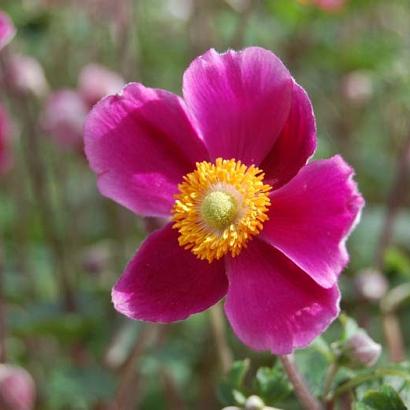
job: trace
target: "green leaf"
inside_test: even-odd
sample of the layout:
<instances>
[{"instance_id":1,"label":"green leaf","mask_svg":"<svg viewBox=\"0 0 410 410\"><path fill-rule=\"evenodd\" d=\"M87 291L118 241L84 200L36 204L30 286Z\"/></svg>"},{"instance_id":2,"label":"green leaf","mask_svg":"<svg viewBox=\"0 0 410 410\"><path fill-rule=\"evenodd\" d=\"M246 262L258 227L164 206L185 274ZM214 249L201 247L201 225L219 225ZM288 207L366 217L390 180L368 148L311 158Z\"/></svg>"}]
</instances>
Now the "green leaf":
<instances>
[{"instance_id":1,"label":"green leaf","mask_svg":"<svg viewBox=\"0 0 410 410\"><path fill-rule=\"evenodd\" d=\"M218 388L218 396L223 404L229 405L237 401L241 392L242 385L247 372L248 372L250 365L249 359L245 359L243 360L234 362L230 370L223 381L220 384Z\"/></svg>"},{"instance_id":2,"label":"green leaf","mask_svg":"<svg viewBox=\"0 0 410 410\"><path fill-rule=\"evenodd\" d=\"M341 341L346 341L358 331L359 327L356 321L345 314L341 314L339 318L343 328L343 331L341 337Z\"/></svg>"},{"instance_id":3,"label":"green leaf","mask_svg":"<svg viewBox=\"0 0 410 410\"><path fill-rule=\"evenodd\" d=\"M241 387L247 372L248 372L250 366L250 362L249 359L245 359L240 361L235 361L232 366L226 377L227 381L232 387L239 388Z\"/></svg>"},{"instance_id":4,"label":"green leaf","mask_svg":"<svg viewBox=\"0 0 410 410\"><path fill-rule=\"evenodd\" d=\"M262 367L257 371L256 376L257 395L261 397L264 401L266 403L270 405L276 404L278 402L283 400L290 394L291 390L291 386L289 382L279 366L272 367L274 368Z\"/></svg>"},{"instance_id":5,"label":"green leaf","mask_svg":"<svg viewBox=\"0 0 410 410\"><path fill-rule=\"evenodd\" d=\"M384 385L378 390L370 390L366 392L361 402L363 404L368 408L374 410L407 410L407 408L403 402L399 395L392 387L388 385Z\"/></svg>"}]
</instances>

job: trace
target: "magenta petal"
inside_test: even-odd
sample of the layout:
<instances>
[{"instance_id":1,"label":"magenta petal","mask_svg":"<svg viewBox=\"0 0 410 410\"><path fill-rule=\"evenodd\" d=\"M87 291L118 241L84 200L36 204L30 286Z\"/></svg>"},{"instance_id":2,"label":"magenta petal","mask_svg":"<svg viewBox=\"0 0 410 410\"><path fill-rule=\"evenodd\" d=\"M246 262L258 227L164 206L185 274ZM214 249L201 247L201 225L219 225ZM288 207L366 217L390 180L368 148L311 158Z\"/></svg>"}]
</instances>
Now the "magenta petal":
<instances>
[{"instance_id":1,"label":"magenta petal","mask_svg":"<svg viewBox=\"0 0 410 410\"><path fill-rule=\"evenodd\" d=\"M289 116L282 131L270 152L261 165L261 167L265 173L265 181L275 188L279 188L297 174L301 167L305 165L316 149L316 128L314 115L312 106L308 96L304 89L295 83L293 89L292 105Z\"/></svg>"},{"instance_id":2,"label":"magenta petal","mask_svg":"<svg viewBox=\"0 0 410 410\"><path fill-rule=\"evenodd\" d=\"M184 175L194 169L196 161L207 160L208 156L205 146L198 137L188 117L182 99L167 91L147 88L137 83L131 83L124 88L122 93L105 98L96 105L89 115L85 127L85 148L91 167L98 175L98 185L102 194L118 202L136 213L148 216L167 216L174 202L173 196L177 191L177 184L181 182Z\"/></svg>"},{"instance_id":3,"label":"magenta petal","mask_svg":"<svg viewBox=\"0 0 410 410\"><path fill-rule=\"evenodd\" d=\"M295 348L301 348L306 346L316 337L321 334L338 315L340 294L336 285L328 289L322 288L281 253L259 239L255 239L250 244L237 258L228 258L227 267L229 286L225 306L226 313L235 333L247 345L256 350L270 350L272 353L282 355L291 353Z\"/></svg>"},{"instance_id":4,"label":"magenta petal","mask_svg":"<svg viewBox=\"0 0 410 410\"><path fill-rule=\"evenodd\" d=\"M212 159L219 157L241 160L248 165L260 163L270 150L284 125L290 109L292 93L292 77L284 65L272 52L256 47L251 47L239 52L229 51L220 55L213 49L194 60L184 75L183 94L189 108L196 118Z\"/></svg>"},{"instance_id":5,"label":"magenta petal","mask_svg":"<svg viewBox=\"0 0 410 410\"><path fill-rule=\"evenodd\" d=\"M279 189L270 193L271 205L269 211L269 219L265 224L261 237L267 242L280 250L319 284L324 287L331 287L336 281L338 275L347 263L348 259L345 242L360 214L364 201L357 189L355 182L352 180L353 170L339 155L330 159L315 161L304 167L299 172L290 182Z\"/></svg>"},{"instance_id":6,"label":"magenta petal","mask_svg":"<svg viewBox=\"0 0 410 410\"><path fill-rule=\"evenodd\" d=\"M16 30L14 25L12 21L8 15L4 12L0 10L0 50L5 46L12 40L16 33Z\"/></svg>"},{"instance_id":7,"label":"magenta petal","mask_svg":"<svg viewBox=\"0 0 410 410\"><path fill-rule=\"evenodd\" d=\"M120 312L133 319L166 323L184 319L192 314L200 312L215 304L226 294L227 282L223 261L210 263L198 259L190 252L180 247L177 238L179 233L172 228L172 223L151 234L142 245L113 289L112 298L115 308Z\"/></svg>"}]
</instances>

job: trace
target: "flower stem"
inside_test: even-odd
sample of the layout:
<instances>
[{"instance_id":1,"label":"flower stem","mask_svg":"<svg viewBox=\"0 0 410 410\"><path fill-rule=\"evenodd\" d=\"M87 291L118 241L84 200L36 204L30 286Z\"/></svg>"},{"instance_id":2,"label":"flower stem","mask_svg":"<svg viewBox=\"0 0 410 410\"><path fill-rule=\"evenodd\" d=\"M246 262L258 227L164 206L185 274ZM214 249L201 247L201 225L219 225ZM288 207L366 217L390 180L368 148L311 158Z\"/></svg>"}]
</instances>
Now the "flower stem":
<instances>
[{"instance_id":1,"label":"flower stem","mask_svg":"<svg viewBox=\"0 0 410 410\"><path fill-rule=\"evenodd\" d=\"M365 382L378 379L383 378L387 376L400 377L409 382L410 380L410 376L407 371L391 368L379 368L377 369L373 369L366 374L362 374L358 376L351 379L338 387L334 392L334 393L328 396L327 400L330 401L356 387Z\"/></svg>"},{"instance_id":2,"label":"flower stem","mask_svg":"<svg viewBox=\"0 0 410 410\"><path fill-rule=\"evenodd\" d=\"M221 365L223 373L227 373L230 369L232 365L233 360L233 356L226 339L224 319L221 308L221 304L216 304L210 311L210 317L212 329L216 343L217 351Z\"/></svg>"},{"instance_id":3,"label":"flower stem","mask_svg":"<svg viewBox=\"0 0 410 410\"><path fill-rule=\"evenodd\" d=\"M306 383L302 376L296 367L292 357L290 356L278 356L286 373L288 377L294 388L295 393L303 409L308 410L322 410L322 407L318 400L313 396Z\"/></svg>"},{"instance_id":4,"label":"flower stem","mask_svg":"<svg viewBox=\"0 0 410 410\"><path fill-rule=\"evenodd\" d=\"M330 389L331 389L332 383L339 369L339 368L338 364L334 363L332 363L328 369L325 379L324 383L323 392L323 398L326 398L329 393Z\"/></svg>"},{"instance_id":5,"label":"flower stem","mask_svg":"<svg viewBox=\"0 0 410 410\"><path fill-rule=\"evenodd\" d=\"M384 266L384 259L386 250L389 246L393 237L394 228L400 208L406 197L406 190L402 188L408 185L409 180L410 160L410 133L404 142L398 158L396 175L389 195L387 200L386 209L386 215L376 251L375 260L375 264L378 269L383 272ZM399 321L394 311L392 310L383 314L383 327L390 358L393 362L400 362L405 360L405 352L403 336Z\"/></svg>"}]
</instances>

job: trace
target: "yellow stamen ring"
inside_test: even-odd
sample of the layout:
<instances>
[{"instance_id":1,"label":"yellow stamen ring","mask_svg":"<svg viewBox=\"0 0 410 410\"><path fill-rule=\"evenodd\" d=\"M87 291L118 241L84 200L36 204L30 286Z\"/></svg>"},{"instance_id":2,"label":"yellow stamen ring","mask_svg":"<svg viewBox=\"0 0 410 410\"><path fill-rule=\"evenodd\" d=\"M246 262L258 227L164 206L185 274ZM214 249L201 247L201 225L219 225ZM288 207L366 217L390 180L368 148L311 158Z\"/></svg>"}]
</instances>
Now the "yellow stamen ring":
<instances>
[{"instance_id":1,"label":"yellow stamen ring","mask_svg":"<svg viewBox=\"0 0 410 410\"><path fill-rule=\"evenodd\" d=\"M248 167L239 161L217 158L215 163L203 162L197 163L194 171L184 176L182 183L178 185L179 192L175 197L176 201L172 212L174 223L173 227L178 230L180 235L178 239L180 246L190 250L199 258L211 261L220 258L229 253L235 258L246 245L249 239L260 233L263 228L263 223L268 219L267 212L270 205L269 193L271 186L263 183L264 173L258 168L252 165Z\"/></svg>"}]
</instances>

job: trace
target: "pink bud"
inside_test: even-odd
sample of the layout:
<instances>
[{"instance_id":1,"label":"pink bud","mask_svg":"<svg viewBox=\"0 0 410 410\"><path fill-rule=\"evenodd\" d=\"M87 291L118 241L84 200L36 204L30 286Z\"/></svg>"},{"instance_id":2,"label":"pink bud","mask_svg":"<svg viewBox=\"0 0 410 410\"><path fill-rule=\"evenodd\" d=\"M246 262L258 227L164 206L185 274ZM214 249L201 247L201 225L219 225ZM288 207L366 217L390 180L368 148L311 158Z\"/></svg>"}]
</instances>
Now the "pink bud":
<instances>
[{"instance_id":1,"label":"pink bud","mask_svg":"<svg viewBox=\"0 0 410 410\"><path fill-rule=\"evenodd\" d=\"M313 5L322 10L329 13L341 11L344 7L348 0L299 0L300 3L304 5Z\"/></svg>"},{"instance_id":2,"label":"pink bud","mask_svg":"<svg viewBox=\"0 0 410 410\"><path fill-rule=\"evenodd\" d=\"M12 21L8 15L4 12L0 10L0 50L5 46L12 40L16 33L16 30Z\"/></svg>"},{"instance_id":3,"label":"pink bud","mask_svg":"<svg viewBox=\"0 0 410 410\"><path fill-rule=\"evenodd\" d=\"M38 97L44 97L48 91L48 86L43 69L39 62L35 59L29 56L16 54L12 54L7 61L4 80L19 94L32 94Z\"/></svg>"},{"instance_id":4,"label":"pink bud","mask_svg":"<svg viewBox=\"0 0 410 410\"><path fill-rule=\"evenodd\" d=\"M10 139L11 133L11 128L9 119L7 114L4 108L0 104L0 174L5 173L11 166L13 162L13 158L11 148L11 143Z\"/></svg>"},{"instance_id":5,"label":"pink bud","mask_svg":"<svg viewBox=\"0 0 410 410\"><path fill-rule=\"evenodd\" d=\"M382 273L376 270L372 269L364 269L359 272L356 276L354 280L355 285L358 292L361 297L370 301L378 302L386 293L388 289L388 283L386 279Z\"/></svg>"},{"instance_id":6,"label":"pink bud","mask_svg":"<svg viewBox=\"0 0 410 410\"><path fill-rule=\"evenodd\" d=\"M342 81L342 92L344 97L349 100L353 103L357 105L361 105L367 102L371 97L373 93L373 86L371 78L368 72L364 70L357 70L352 72L351 72L344 77Z\"/></svg>"},{"instance_id":7,"label":"pink bud","mask_svg":"<svg viewBox=\"0 0 410 410\"><path fill-rule=\"evenodd\" d=\"M324 11L331 12L337 12L343 9L344 6L347 1L348 0L316 0L314 1L316 5L316 6Z\"/></svg>"},{"instance_id":8,"label":"pink bud","mask_svg":"<svg viewBox=\"0 0 410 410\"><path fill-rule=\"evenodd\" d=\"M82 142L83 128L88 109L85 103L81 97L76 91L65 89L51 94L46 103L41 122L42 127L61 147L75 149L82 147Z\"/></svg>"},{"instance_id":9,"label":"pink bud","mask_svg":"<svg viewBox=\"0 0 410 410\"><path fill-rule=\"evenodd\" d=\"M36 393L35 384L30 374L24 369L19 367L6 364L0 364L0 408L3 410L30 410L34 408Z\"/></svg>"},{"instance_id":10,"label":"pink bud","mask_svg":"<svg viewBox=\"0 0 410 410\"><path fill-rule=\"evenodd\" d=\"M346 356L349 360L353 367L362 367L360 366L371 367L376 363L380 356L382 349L381 345L377 343L362 329L360 329L352 336L348 339L345 345L345 350Z\"/></svg>"},{"instance_id":11,"label":"pink bud","mask_svg":"<svg viewBox=\"0 0 410 410\"><path fill-rule=\"evenodd\" d=\"M113 72L102 66L95 64L89 64L82 69L79 76L79 91L89 106L90 108L102 98L110 94L116 93L120 91L126 82L117 73Z\"/></svg>"}]
</instances>

